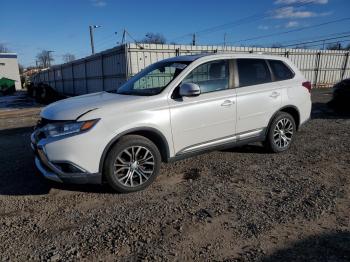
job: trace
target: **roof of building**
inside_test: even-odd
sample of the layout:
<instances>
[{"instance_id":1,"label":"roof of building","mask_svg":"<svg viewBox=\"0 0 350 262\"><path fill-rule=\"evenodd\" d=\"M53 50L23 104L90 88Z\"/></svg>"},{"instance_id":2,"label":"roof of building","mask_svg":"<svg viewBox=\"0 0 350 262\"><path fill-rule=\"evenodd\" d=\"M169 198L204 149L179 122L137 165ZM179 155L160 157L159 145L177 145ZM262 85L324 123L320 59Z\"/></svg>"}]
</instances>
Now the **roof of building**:
<instances>
[{"instance_id":1,"label":"roof of building","mask_svg":"<svg viewBox=\"0 0 350 262\"><path fill-rule=\"evenodd\" d=\"M0 53L0 58L17 58L17 54L15 53Z\"/></svg>"}]
</instances>

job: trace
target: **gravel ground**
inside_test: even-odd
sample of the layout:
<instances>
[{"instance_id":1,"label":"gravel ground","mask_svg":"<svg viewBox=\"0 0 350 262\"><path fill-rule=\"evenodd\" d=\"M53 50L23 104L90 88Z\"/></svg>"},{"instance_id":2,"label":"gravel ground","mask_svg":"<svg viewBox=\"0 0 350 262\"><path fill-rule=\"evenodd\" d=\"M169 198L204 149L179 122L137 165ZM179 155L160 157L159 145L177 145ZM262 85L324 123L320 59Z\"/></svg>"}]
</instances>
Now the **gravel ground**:
<instances>
[{"instance_id":1,"label":"gravel ground","mask_svg":"<svg viewBox=\"0 0 350 262\"><path fill-rule=\"evenodd\" d=\"M62 185L46 182L35 170L28 138L41 108L21 94L9 100L0 98L0 261L26 261L30 260L55 261L91 260L112 261L350 261L350 255L350 116L338 115L327 109L326 103L330 98L330 90L315 90L313 94L313 111L312 118L297 135L295 142L290 151L282 154L267 154L259 144L222 151L217 151L171 164L163 164L160 175L152 186L144 191L131 194L115 194L107 186L84 186Z\"/></svg>"}]
</instances>

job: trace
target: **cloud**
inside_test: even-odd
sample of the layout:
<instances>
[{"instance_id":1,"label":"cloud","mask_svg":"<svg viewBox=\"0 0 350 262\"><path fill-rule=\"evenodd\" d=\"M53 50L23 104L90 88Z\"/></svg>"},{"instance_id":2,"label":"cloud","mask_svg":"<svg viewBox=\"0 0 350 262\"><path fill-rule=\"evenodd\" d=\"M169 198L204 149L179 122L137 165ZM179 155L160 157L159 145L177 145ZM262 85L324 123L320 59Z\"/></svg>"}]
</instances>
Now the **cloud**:
<instances>
[{"instance_id":1,"label":"cloud","mask_svg":"<svg viewBox=\"0 0 350 262\"><path fill-rule=\"evenodd\" d=\"M317 4L327 4L328 2L328 0L277 0L273 3L276 4L281 4L286 5L297 4L301 3L300 4L308 3Z\"/></svg>"},{"instance_id":2,"label":"cloud","mask_svg":"<svg viewBox=\"0 0 350 262\"><path fill-rule=\"evenodd\" d=\"M282 19L295 18L293 19L300 18L307 18L321 16L326 16L331 14L333 12L318 13L297 9L291 6L287 6L289 7L284 7L276 9L271 11L271 17L277 19Z\"/></svg>"},{"instance_id":3,"label":"cloud","mask_svg":"<svg viewBox=\"0 0 350 262\"><path fill-rule=\"evenodd\" d=\"M105 7L107 4L107 2L103 0L90 0L91 4L96 7Z\"/></svg>"},{"instance_id":4,"label":"cloud","mask_svg":"<svg viewBox=\"0 0 350 262\"><path fill-rule=\"evenodd\" d=\"M299 22L297 21L289 21L285 26L285 28L290 28L299 26Z\"/></svg>"},{"instance_id":5,"label":"cloud","mask_svg":"<svg viewBox=\"0 0 350 262\"><path fill-rule=\"evenodd\" d=\"M269 26L265 25L260 25L259 24L258 29L263 30L268 30L269 28Z\"/></svg>"}]
</instances>

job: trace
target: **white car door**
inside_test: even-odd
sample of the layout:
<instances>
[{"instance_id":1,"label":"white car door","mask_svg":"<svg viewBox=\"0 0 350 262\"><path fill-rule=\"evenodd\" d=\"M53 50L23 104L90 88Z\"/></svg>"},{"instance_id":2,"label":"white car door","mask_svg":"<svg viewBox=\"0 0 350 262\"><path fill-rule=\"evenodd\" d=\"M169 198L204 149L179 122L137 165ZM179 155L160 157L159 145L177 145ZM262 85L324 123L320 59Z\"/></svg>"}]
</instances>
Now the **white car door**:
<instances>
[{"instance_id":1,"label":"white car door","mask_svg":"<svg viewBox=\"0 0 350 262\"><path fill-rule=\"evenodd\" d=\"M236 130L237 134L243 133L247 133L267 127L269 121L274 113L281 107L282 99L282 92L281 87L278 82L272 82L272 78L269 67L264 59L236 59L236 65L237 69L239 86L236 88L237 98L237 123Z\"/></svg>"},{"instance_id":2,"label":"white car door","mask_svg":"<svg viewBox=\"0 0 350 262\"><path fill-rule=\"evenodd\" d=\"M184 97L169 100L174 149L176 153L185 153L202 149L222 143L230 141L235 133L236 96L235 89L229 88L233 86L230 80L229 67L230 62L227 60L216 60L200 65L187 75L182 82L194 83L200 86L201 92L200 96L190 97Z\"/></svg>"}]
</instances>

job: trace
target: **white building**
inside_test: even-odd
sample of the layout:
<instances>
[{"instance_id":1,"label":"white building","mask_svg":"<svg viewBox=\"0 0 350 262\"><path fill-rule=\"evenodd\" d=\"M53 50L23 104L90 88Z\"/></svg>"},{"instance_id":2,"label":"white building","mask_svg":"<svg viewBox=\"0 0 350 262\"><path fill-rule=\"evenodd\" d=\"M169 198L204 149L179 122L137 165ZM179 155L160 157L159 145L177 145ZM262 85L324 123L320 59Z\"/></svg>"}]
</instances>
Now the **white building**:
<instances>
[{"instance_id":1,"label":"white building","mask_svg":"<svg viewBox=\"0 0 350 262\"><path fill-rule=\"evenodd\" d=\"M13 53L0 53L0 79L4 77L15 81L15 86L16 90L18 90L22 88L21 83L19 72L19 68L17 58L17 54Z\"/></svg>"}]
</instances>

